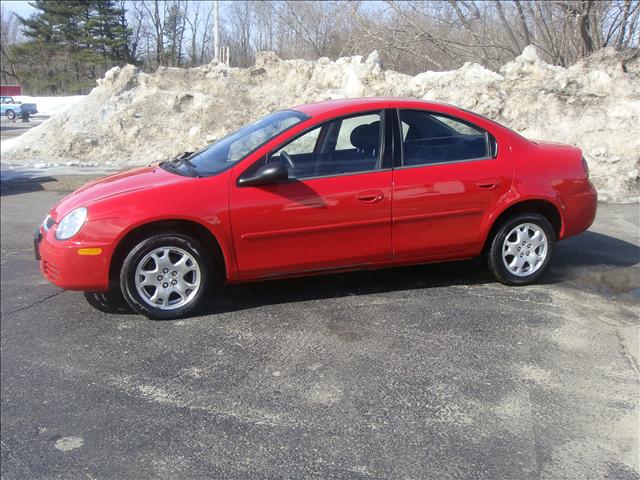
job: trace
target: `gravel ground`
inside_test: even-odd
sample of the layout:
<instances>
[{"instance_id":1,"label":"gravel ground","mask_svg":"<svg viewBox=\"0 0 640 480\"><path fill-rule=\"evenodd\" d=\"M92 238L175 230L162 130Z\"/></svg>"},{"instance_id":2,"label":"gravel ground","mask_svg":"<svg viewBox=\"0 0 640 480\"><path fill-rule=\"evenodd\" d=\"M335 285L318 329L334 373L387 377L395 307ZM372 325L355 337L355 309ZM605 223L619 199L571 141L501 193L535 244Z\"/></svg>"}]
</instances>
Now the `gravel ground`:
<instances>
[{"instance_id":1,"label":"gravel ground","mask_svg":"<svg viewBox=\"0 0 640 480\"><path fill-rule=\"evenodd\" d=\"M32 253L32 231L63 192L46 190L43 183L27 182L19 186L3 184L1 212L1 426L2 478L136 478L424 478L531 479L640 478L638 432L640 252L638 205L602 205L591 231L559 244L551 272L541 285L511 289L494 282L479 261L444 264L226 287L201 316L179 321L151 321L104 303L101 297L60 290L42 279Z\"/></svg>"}]
</instances>

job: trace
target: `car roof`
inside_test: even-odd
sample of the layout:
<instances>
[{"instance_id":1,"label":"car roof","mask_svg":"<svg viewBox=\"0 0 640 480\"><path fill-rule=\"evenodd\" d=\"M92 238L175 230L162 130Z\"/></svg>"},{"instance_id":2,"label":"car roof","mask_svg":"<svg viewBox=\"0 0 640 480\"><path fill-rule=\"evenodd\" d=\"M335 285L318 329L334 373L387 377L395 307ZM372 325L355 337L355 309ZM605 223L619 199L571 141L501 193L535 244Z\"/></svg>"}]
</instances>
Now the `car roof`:
<instances>
[{"instance_id":1,"label":"car roof","mask_svg":"<svg viewBox=\"0 0 640 480\"><path fill-rule=\"evenodd\" d=\"M301 112L312 117L334 112L339 113L352 111L356 112L371 109L394 108L417 108L442 107L457 108L452 105L439 102L426 101L408 98L388 97L369 97L367 98L350 98L330 100L296 106L291 109Z\"/></svg>"}]
</instances>

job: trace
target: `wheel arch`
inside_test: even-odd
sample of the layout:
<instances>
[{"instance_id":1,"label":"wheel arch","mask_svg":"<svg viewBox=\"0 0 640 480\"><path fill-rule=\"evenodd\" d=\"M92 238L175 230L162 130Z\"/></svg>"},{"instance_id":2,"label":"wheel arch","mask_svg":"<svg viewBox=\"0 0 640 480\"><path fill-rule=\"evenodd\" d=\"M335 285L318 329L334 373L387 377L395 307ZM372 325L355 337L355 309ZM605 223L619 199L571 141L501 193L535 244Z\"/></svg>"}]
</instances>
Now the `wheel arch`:
<instances>
[{"instance_id":1,"label":"wheel arch","mask_svg":"<svg viewBox=\"0 0 640 480\"><path fill-rule=\"evenodd\" d=\"M172 232L185 234L195 239L211 254L211 258L217 268L215 270L216 281L223 281L228 271L227 259L219 242L214 233L202 224L192 220L178 219L166 219L152 221L138 225L125 232L117 243L110 260L109 269L109 283L118 282L120 269L124 260L131 248L143 239L157 233Z\"/></svg>"},{"instance_id":2,"label":"wheel arch","mask_svg":"<svg viewBox=\"0 0 640 480\"><path fill-rule=\"evenodd\" d=\"M556 240L560 239L563 232L564 222L561 210L555 203L547 199L533 198L521 200L508 206L495 216L484 238L483 247L482 251L485 252L493 237L496 231L505 220L514 214L529 213L535 213L543 215L549 221L553 228Z\"/></svg>"}]
</instances>

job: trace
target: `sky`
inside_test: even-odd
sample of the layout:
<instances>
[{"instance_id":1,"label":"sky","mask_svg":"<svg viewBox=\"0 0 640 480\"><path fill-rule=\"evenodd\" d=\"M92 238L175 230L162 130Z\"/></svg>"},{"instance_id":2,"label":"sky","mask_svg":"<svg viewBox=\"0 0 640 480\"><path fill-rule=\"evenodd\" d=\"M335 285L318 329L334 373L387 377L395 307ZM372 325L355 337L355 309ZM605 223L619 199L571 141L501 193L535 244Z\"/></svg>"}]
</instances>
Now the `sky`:
<instances>
[{"instance_id":1,"label":"sky","mask_svg":"<svg viewBox=\"0 0 640 480\"><path fill-rule=\"evenodd\" d=\"M5 7L8 11L13 12L23 17L28 16L35 10L31 7L27 1L2 0L0 3Z\"/></svg>"}]
</instances>

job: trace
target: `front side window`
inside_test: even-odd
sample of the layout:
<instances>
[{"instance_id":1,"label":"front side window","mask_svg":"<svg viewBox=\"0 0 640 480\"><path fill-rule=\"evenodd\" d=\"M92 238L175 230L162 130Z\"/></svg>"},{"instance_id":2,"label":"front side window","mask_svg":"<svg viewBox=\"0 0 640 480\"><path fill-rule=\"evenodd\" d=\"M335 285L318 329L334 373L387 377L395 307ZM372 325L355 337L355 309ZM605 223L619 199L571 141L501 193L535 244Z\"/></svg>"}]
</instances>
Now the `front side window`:
<instances>
[{"instance_id":1,"label":"front side window","mask_svg":"<svg viewBox=\"0 0 640 480\"><path fill-rule=\"evenodd\" d=\"M186 174L190 172L202 176L210 176L222 171L244 158L254 150L289 128L309 118L307 116L297 111L288 110L276 112L265 117L236 131L195 153L183 156L180 163L168 162L162 166Z\"/></svg>"},{"instance_id":2,"label":"front side window","mask_svg":"<svg viewBox=\"0 0 640 480\"><path fill-rule=\"evenodd\" d=\"M370 113L333 120L308 131L269 155L267 162L278 162L284 164L289 170L290 177L300 179L370 171L376 170L379 166L380 152L380 113Z\"/></svg>"},{"instance_id":3,"label":"front side window","mask_svg":"<svg viewBox=\"0 0 640 480\"><path fill-rule=\"evenodd\" d=\"M410 110L402 110L400 115L403 143L403 166L416 166L477 159L489 158L489 138L486 132L464 122L445 116L432 113Z\"/></svg>"}]
</instances>

